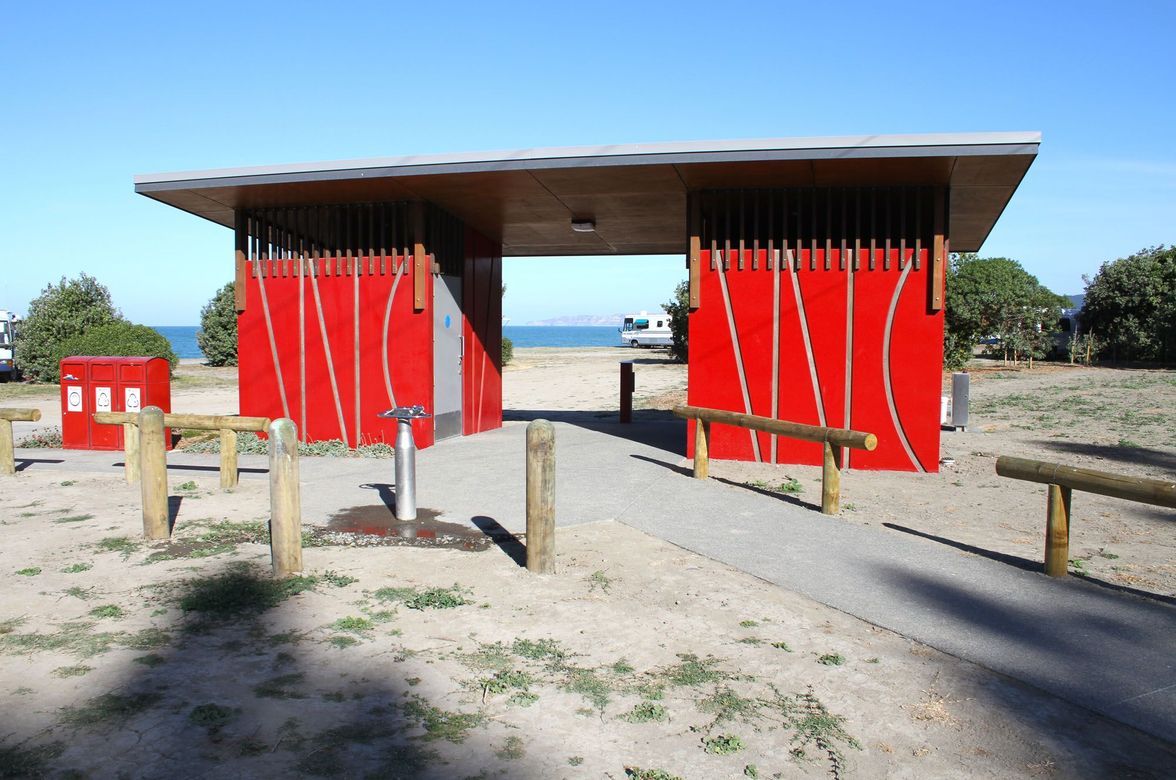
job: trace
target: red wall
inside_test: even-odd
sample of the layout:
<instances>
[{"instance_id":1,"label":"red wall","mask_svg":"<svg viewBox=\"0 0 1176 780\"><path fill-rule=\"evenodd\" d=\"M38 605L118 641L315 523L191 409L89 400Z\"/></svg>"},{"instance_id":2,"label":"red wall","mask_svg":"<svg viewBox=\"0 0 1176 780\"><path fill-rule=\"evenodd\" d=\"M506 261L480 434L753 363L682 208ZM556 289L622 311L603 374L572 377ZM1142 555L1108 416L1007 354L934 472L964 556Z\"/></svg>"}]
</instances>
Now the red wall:
<instances>
[{"instance_id":1,"label":"red wall","mask_svg":"<svg viewBox=\"0 0 1176 780\"><path fill-rule=\"evenodd\" d=\"M501 427L502 420L501 349L501 283L502 263L500 246L471 230L465 232L465 263L463 277L463 299L465 350L463 362L463 433L467 435Z\"/></svg>"},{"instance_id":2,"label":"red wall","mask_svg":"<svg viewBox=\"0 0 1176 780\"><path fill-rule=\"evenodd\" d=\"M918 268L914 264L915 242L911 240L900 263L900 241L891 242L889 263L878 245L871 270L867 248L856 265L848 252L844 269L838 241L832 241L827 271L825 242L801 242L802 249L792 263L769 262L766 238L759 242L758 263L746 239L741 271L737 244L728 254L720 241L718 251L702 250L700 266L700 305L689 317L689 404L830 427L845 427L876 434L879 444L875 451L846 450L848 465L856 468L934 472L938 471L943 315L928 308L932 268L927 243L920 242ZM714 458L783 463L820 464L821 445L714 424L709 454ZM687 453L692 455L694 430L691 426ZM773 333L778 340L778 358L773 360Z\"/></svg>"}]
</instances>

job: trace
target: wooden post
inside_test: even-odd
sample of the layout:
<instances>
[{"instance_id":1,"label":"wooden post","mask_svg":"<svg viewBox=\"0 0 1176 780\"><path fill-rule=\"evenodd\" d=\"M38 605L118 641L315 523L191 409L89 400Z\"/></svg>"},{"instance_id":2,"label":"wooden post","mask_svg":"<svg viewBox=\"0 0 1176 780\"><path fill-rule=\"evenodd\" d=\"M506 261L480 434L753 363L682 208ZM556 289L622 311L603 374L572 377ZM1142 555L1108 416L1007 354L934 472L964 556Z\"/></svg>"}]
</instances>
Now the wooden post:
<instances>
[{"instance_id":1,"label":"wooden post","mask_svg":"<svg viewBox=\"0 0 1176 780\"><path fill-rule=\"evenodd\" d=\"M840 491L840 475L842 454L840 446L835 446L829 442L825 442L822 476L822 496L821 513L828 515L835 515L839 513Z\"/></svg>"},{"instance_id":2,"label":"wooden post","mask_svg":"<svg viewBox=\"0 0 1176 780\"><path fill-rule=\"evenodd\" d=\"M269 426L269 457L271 516L270 524L272 564L275 576L281 577L302 572L301 520L300 507L297 426L288 418L280 418Z\"/></svg>"},{"instance_id":3,"label":"wooden post","mask_svg":"<svg viewBox=\"0 0 1176 780\"><path fill-rule=\"evenodd\" d=\"M696 420L696 430L693 469L693 477L697 479L707 479L709 475L709 445L711 422Z\"/></svg>"},{"instance_id":4,"label":"wooden post","mask_svg":"<svg viewBox=\"0 0 1176 780\"><path fill-rule=\"evenodd\" d=\"M14 444L14 438L12 425L12 421L5 419L0 419L0 474L11 475L15 475Z\"/></svg>"},{"instance_id":5,"label":"wooden post","mask_svg":"<svg viewBox=\"0 0 1176 780\"><path fill-rule=\"evenodd\" d=\"M123 423L124 439L124 467L127 484L134 484L140 480L140 439L138 423Z\"/></svg>"},{"instance_id":6,"label":"wooden post","mask_svg":"<svg viewBox=\"0 0 1176 780\"><path fill-rule=\"evenodd\" d=\"M538 574L554 574L555 454L554 426L548 421L539 419L528 424L526 435L526 566L530 572Z\"/></svg>"},{"instance_id":7,"label":"wooden post","mask_svg":"<svg viewBox=\"0 0 1176 780\"><path fill-rule=\"evenodd\" d=\"M164 435L164 413L159 407L149 406L142 410L139 417L140 453L140 465L144 535L149 540L167 539L170 533L168 503L167 468Z\"/></svg>"},{"instance_id":8,"label":"wooden post","mask_svg":"<svg viewBox=\"0 0 1176 780\"><path fill-rule=\"evenodd\" d=\"M222 489L234 488L238 482L237 432L230 429L220 429L220 485Z\"/></svg>"},{"instance_id":9,"label":"wooden post","mask_svg":"<svg viewBox=\"0 0 1176 780\"><path fill-rule=\"evenodd\" d=\"M625 424L632 423L632 397L635 387L635 378L632 361L621 361L620 366L620 399L619 422Z\"/></svg>"},{"instance_id":10,"label":"wooden post","mask_svg":"<svg viewBox=\"0 0 1176 780\"><path fill-rule=\"evenodd\" d=\"M1047 498L1047 517L1045 559L1045 574L1054 577L1064 577L1068 574L1069 522L1071 499L1071 489L1054 484L1049 484Z\"/></svg>"}]
</instances>

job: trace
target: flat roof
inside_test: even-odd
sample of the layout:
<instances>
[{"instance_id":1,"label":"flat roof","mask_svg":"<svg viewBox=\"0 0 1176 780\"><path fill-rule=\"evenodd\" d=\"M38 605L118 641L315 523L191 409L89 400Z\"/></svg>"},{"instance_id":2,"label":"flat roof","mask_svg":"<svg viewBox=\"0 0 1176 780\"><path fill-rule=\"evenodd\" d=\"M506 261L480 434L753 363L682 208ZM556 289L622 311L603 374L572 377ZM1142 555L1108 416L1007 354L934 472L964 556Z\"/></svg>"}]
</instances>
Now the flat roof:
<instances>
[{"instance_id":1,"label":"flat roof","mask_svg":"<svg viewBox=\"0 0 1176 780\"><path fill-rule=\"evenodd\" d=\"M949 221L952 250L978 251L1038 152L1041 136L1038 131L786 138L526 149L509 151L408 156L141 175L134 178L136 192L231 228L235 209L409 200L432 202L503 245L503 256L684 253L686 249L686 192L694 190L804 186L883 186L944 185L952 187ZM573 233L571 219L590 218L596 222L595 233Z\"/></svg>"}]
</instances>

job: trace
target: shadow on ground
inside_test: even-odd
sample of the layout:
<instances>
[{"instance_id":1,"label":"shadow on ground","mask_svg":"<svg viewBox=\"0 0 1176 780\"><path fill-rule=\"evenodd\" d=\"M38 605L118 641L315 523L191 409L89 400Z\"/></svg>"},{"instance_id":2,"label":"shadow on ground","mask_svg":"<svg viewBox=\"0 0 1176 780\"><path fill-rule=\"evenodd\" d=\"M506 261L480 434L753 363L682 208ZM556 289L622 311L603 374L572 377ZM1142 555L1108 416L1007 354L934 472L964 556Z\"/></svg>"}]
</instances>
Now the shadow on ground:
<instances>
[{"instance_id":1,"label":"shadow on ground","mask_svg":"<svg viewBox=\"0 0 1176 780\"><path fill-rule=\"evenodd\" d=\"M1171 451L1139 446L1102 445L1054 439L1038 439L1028 443L1047 450L1051 450L1071 455L1094 457L1121 463L1146 466L1161 469L1169 473L1176 473L1176 454Z\"/></svg>"},{"instance_id":2,"label":"shadow on ground","mask_svg":"<svg viewBox=\"0 0 1176 780\"><path fill-rule=\"evenodd\" d=\"M619 424L617 410L602 411L527 410L507 409L503 411L503 420L529 422L539 418L574 425L588 430L613 436L674 453L684 453L686 438L686 421L665 410L633 410L633 423Z\"/></svg>"}]
</instances>

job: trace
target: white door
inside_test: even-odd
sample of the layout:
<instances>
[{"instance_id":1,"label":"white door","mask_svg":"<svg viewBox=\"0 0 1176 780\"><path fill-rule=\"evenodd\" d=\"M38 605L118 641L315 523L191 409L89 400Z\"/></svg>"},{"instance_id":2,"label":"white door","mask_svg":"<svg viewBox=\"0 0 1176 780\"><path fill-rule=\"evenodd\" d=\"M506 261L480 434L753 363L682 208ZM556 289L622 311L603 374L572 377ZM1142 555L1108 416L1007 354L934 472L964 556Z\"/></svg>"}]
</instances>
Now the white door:
<instances>
[{"instance_id":1,"label":"white door","mask_svg":"<svg viewBox=\"0 0 1176 780\"><path fill-rule=\"evenodd\" d=\"M462 434L462 386L463 324L461 305L461 278L454 276L440 276L435 278L434 291L434 411L435 438L439 440Z\"/></svg>"}]
</instances>

